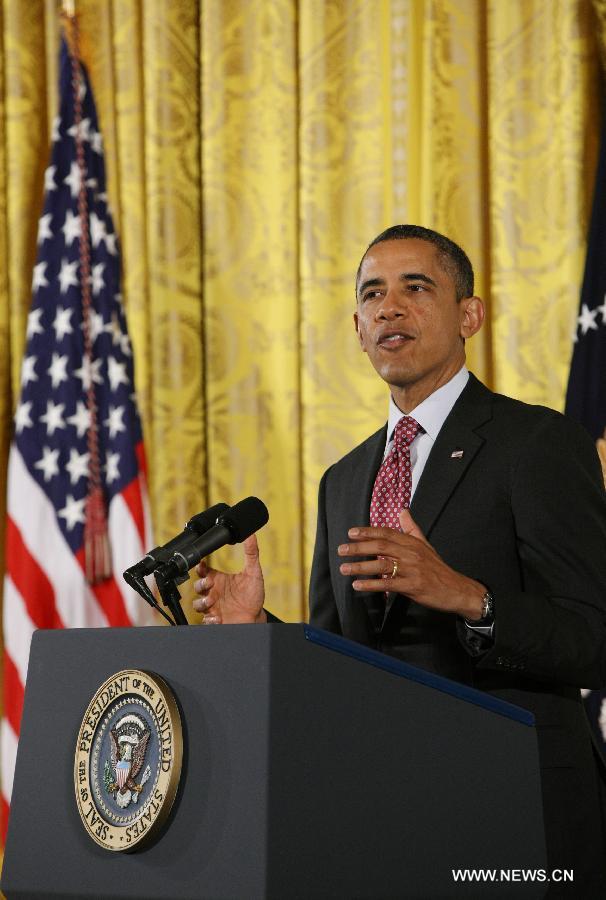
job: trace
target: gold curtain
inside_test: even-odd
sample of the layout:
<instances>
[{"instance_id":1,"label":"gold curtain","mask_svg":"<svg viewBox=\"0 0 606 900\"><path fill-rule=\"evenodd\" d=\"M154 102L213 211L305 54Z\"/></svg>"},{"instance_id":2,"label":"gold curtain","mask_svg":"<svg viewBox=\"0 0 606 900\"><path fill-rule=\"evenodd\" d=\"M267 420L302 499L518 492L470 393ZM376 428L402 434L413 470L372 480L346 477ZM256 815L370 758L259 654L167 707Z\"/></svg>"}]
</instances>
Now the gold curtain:
<instances>
[{"instance_id":1,"label":"gold curtain","mask_svg":"<svg viewBox=\"0 0 606 900\"><path fill-rule=\"evenodd\" d=\"M492 387L525 400L562 407L579 293L599 125L599 24L606 22L603 0L265 0L77 0L83 55L91 73L105 143L110 193L123 252L123 294L135 355L138 393L147 447L153 517L157 540L168 539L188 516L211 503L257 494L270 506L270 525L260 534L270 608L290 621L302 618L315 523L316 487L322 470L379 425L386 418L387 392L359 352L352 325L354 272L367 242L386 225L407 220L442 230L464 246L477 267L478 290L488 301L491 323L469 348L469 365ZM55 111L59 16L55 0L0 0L0 342L0 471L4 477L12 411L15 407L50 130ZM238 565L238 553L219 561Z\"/></svg>"}]
</instances>

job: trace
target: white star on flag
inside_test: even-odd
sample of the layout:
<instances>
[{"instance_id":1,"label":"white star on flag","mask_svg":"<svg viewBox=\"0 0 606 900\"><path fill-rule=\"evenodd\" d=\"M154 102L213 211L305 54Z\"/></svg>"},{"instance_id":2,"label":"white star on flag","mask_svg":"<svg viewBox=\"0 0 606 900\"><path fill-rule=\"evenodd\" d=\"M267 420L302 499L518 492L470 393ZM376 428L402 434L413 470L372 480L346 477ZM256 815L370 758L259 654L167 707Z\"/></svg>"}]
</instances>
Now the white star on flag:
<instances>
[{"instance_id":1,"label":"white star on flag","mask_svg":"<svg viewBox=\"0 0 606 900\"><path fill-rule=\"evenodd\" d=\"M45 273L47 266L47 262L40 262L34 266L33 273L32 290L35 294L41 287L47 287L49 283L46 278Z\"/></svg>"},{"instance_id":2,"label":"white star on flag","mask_svg":"<svg viewBox=\"0 0 606 900\"><path fill-rule=\"evenodd\" d=\"M43 311L42 307L31 311L28 315L27 330L27 339L30 340L35 334L42 334L44 330L40 322Z\"/></svg>"},{"instance_id":3,"label":"white star on flag","mask_svg":"<svg viewBox=\"0 0 606 900\"><path fill-rule=\"evenodd\" d=\"M90 339L93 345L98 337L105 331L106 327L104 323L102 315L93 311L91 311L89 318L89 329ZM84 329L84 322L81 327Z\"/></svg>"},{"instance_id":4,"label":"white star on flag","mask_svg":"<svg viewBox=\"0 0 606 900\"><path fill-rule=\"evenodd\" d=\"M21 373L21 386L23 387L34 381L38 381L38 377L35 371L35 366L37 358L36 356L28 356L23 358Z\"/></svg>"},{"instance_id":5,"label":"white star on flag","mask_svg":"<svg viewBox=\"0 0 606 900\"><path fill-rule=\"evenodd\" d=\"M129 381L126 372L126 364L118 362L113 356L108 356L108 376L110 381L111 391L115 392L118 388L120 384L124 384L128 385Z\"/></svg>"},{"instance_id":6,"label":"white star on flag","mask_svg":"<svg viewBox=\"0 0 606 900\"><path fill-rule=\"evenodd\" d=\"M70 320L73 313L73 308L63 308L62 306L58 306L53 324L57 342L61 342L66 335L74 333Z\"/></svg>"},{"instance_id":7,"label":"white star on flag","mask_svg":"<svg viewBox=\"0 0 606 900\"><path fill-rule=\"evenodd\" d=\"M60 116L55 116L52 121L51 142L54 143L61 139L60 128L61 120ZM54 168L56 169L56 165Z\"/></svg>"},{"instance_id":8,"label":"white star on flag","mask_svg":"<svg viewBox=\"0 0 606 900\"><path fill-rule=\"evenodd\" d=\"M47 435L52 435L57 430L65 427L65 423L63 419L64 404L54 404L52 400L47 400L47 406L46 413L40 416L40 421L46 424Z\"/></svg>"},{"instance_id":9,"label":"white star on flag","mask_svg":"<svg viewBox=\"0 0 606 900\"><path fill-rule=\"evenodd\" d=\"M123 333L116 313L112 313L111 320L105 327L105 331L112 336L112 344L115 346L120 346Z\"/></svg>"},{"instance_id":10,"label":"white star on flag","mask_svg":"<svg viewBox=\"0 0 606 900\"><path fill-rule=\"evenodd\" d=\"M18 435L27 427L33 427L33 423L30 414L33 403L30 401L19 404L15 414L15 428Z\"/></svg>"},{"instance_id":11,"label":"white star on flag","mask_svg":"<svg viewBox=\"0 0 606 900\"><path fill-rule=\"evenodd\" d=\"M119 432L125 431L125 425L122 419L124 412L124 406L114 407L110 405L108 418L102 423L109 428L110 438L114 438Z\"/></svg>"},{"instance_id":12,"label":"white star on flag","mask_svg":"<svg viewBox=\"0 0 606 900\"><path fill-rule=\"evenodd\" d=\"M98 263L92 267L92 273L90 278L90 282L92 286L92 290L93 296L97 296L103 289L105 285L103 277L103 271L105 267L105 263Z\"/></svg>"},{"instance_id":13,"label":"white star on flag","mask_svg":"<svg viewBox=\"0 0 606 900\"><path fill-rule=\"evenodd\" d=\"M104 220L97 217L95 213L93 212L90 217L90 232L92 245L94 248L98 246L101 241L105 239L106 235L106 226Z\"/></svg>"},{"instance_id":14,"label":"white star on flag","mask_svg":"<svg viewBox=\"0 0 606 900\"><path fill-rule=\"evenodd\" d=\"M85 118L80 121L79 126L80 136L83 141L90 141L90 118ZM78 130L78 126L79 125L75 124L66 131L71 137L76 138Z\"/></svg>"},{"instance_id":15,"label":"white star on flag","mask_svg":"<svg viewBox=\"0 0 606 900\"><path fill-rule=\"evenodd\" d=\"M596 311L600 313L602 317L602 324L606 324L606 296L605 294L604 301L601 305L596 308Z\"/></svg>"},{"instance_id":16,"label":"white star on flag","mask_svg":"<svg viewBox=\"0 0 606 900\"><path fill-rule=\"evenodd\" d=\"M106 233L105 238L105 242L107 250L111 255L117 255L116 237L115 233Z\"/></svg>"},{"instance_id":17,"label":"white star on flag","mask_svg":"<svg viewBox=\"0 0 606 900\"><path fill-rule=\"evenodd\" d=\"M66 520L66 527L68 531L71 531L77 523L84 523L85 519L84 510L85 498L77 500L69 493L66 498L66 505L57 514Z\"/></svg>"},{"instance_id":18,"label":"white star on flag","mask_svg":"<svg viewBox=\"0 0 606 900\"><path fill-rule=\"evenodd\" d=\"M85 404L78 400L76 412L66 420L68 424L72 425L76 428L78 438L82 438L86 433L90 425L91 419L91 415Z\"/></svg>"},{"instance_id":19,"label":"white star on flag","mask_svg":"<svg viewBox=\"0 0 606 900\"><path fill-rule=\"evenodd\" d=\"M55 390L62 382L67 381L67 377L66 368L68 360L68 355L60 355L57 353L53 353L51 365L48 370L48 374L51 376L52 386Z\"/></svg>"},{"instance_id":20,"label":"white star on flag","mask_svg":"<svg viewBox=\"0 0 606 900\"><path fill-rule=\"evenodd\" d=\"M70 448L70 460L65 467L70 476L70 482L73 486L82 478L88 478L89 472L89 465L90 453L86 452L80 455L76 449Z\"/></svg>"},{"instance_id":21,"label":"white star on flag","mask_svg":"<svg viewBox=\"0 0 606 900\"><path fill-rule=\"evenodd\" d=\"M88 391L91 383L91 376L93 382L97 384L102 384L102 379L99 370L103 361L101 358L95 359L91 363L89 359L85 356L82 361L82 366L73 373L82 381L83 391Z\"/></svg>"},{"instance_id":22,"label":"white star on flag","mask_svg":"<svg viewBox=\"0 0 606 900\"><path fill-rule=\"evenodd\" d=\"M114 453L107 451L106 456L106 480L109 485L120 477L119 468L120 454L116 452Z\"/></svg>"},{"instance_id":23,"label":"white star on flag","mask_svg":"<svg viewBox=\"0 0 606 900\"><path fill-rule=\"evenodd\" d=\"M59 474L58 458L59 454L59 449L52 449L47 446L43 447L43 455L41 459L34 463L34 467L41 470L43 473L45 483L46 482L50 481L52 477Z\"/></svg>"},{"instance_id":24,"label":"white star on flag","mask_svg":"<svg viewBox=\"0 0 606 900\"><path fill-rule=\"evenodd\" d=\"M51 165L46 168L44 175L44 188L45 192L56 190L57 186L54 180L54 177L57 169L57 165Z\"/></svg>"},{"instance_id":25,"label":"white star on flag","mask_svg":"<svg viewBox=\"0 0 606 900\"><path fill-rule=\"evenodd\" d=\"M63 232L66 245L71 245L73 241L79 239L81 235L81 224L79 215L75 215L69 208L66 211L65 220L61 230Z\"/></svg>"},{"instance_id":26,"label":"white star on flag","mask_svg":"<svg viewBox=\"0 0 606 900\"><path fill-rule=\"evenodd\" d=\"M48 213L41 216L38 223L37 244L38 246L43 243L47 239L52 239L53 233L50 227L50 223L52 219L52 213Z\"/></svg>"},{"instance_id":27,"label":"white star on flag","mask_svg":"<svg viewBox=\"0 0 606 900\"><path fill-rule=\"evenodd\" d=\"M597 329L598 327L595 321L597 310L590 309L586 304L582 304L582 311L578 318L578 325L582 330L583 335L587 334L589 329Z\"/></svg>"},{"instance_id":28,"label":"white star on flag","mask_svg":"<svg viewBox=\"0 0 606 900\"><path fill-rule=\"evenodd\" d=\"M64 178L64 183L69 185L72 198L78 197L81 183L81 175L80 168L77 162L73 161L70 167L70 174Z\"/></svg>"},{"instance_id":29,"label":"white star on flag","mask_svg":"<svg viewBox=\"0 0 606 900\"><path fill-rule=\"evenodd\" d=\"M92 133L91 142L91 146L94 152L101 155L103 151L103 142L101 133L97 131Z\"/></svg>"},{"instance_id":30,"label":"white star on flag","mask_svg":"<svg viewBox=\"0 0 606 900\"><path fill-rule=\"evenodd\" d=\"M71 286L78 287L78 280L76 273L79 263L78 259L70 263L66 259L62 259L61 268L60 272L58 276L60 284L60 290L61 294L65 294Z\"/></svg>"}]
</instances>

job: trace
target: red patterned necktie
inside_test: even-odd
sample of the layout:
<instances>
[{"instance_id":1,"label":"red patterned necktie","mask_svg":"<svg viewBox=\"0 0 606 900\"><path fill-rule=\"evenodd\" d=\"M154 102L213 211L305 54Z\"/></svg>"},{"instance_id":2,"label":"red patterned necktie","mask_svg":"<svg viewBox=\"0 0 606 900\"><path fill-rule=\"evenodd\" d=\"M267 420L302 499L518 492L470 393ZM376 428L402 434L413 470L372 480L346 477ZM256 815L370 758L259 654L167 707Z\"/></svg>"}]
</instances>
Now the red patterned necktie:
<instances>
[{"instance_id":1,"label":"red patterned necktie","mask_svg":"<svg viewBox=\"0 0 606 900\"><path fill-rule=\"evenodd\" d=\"M374 527L387 527L400 531L399 513L402 509L410 506L412 487L410 445L419 431L424 431L417 421L409 416L403 416L396 425L394 431L392 448L384 460L377 474L373 490L370 507L370 524Z\"/></svg>"}]
</instances>

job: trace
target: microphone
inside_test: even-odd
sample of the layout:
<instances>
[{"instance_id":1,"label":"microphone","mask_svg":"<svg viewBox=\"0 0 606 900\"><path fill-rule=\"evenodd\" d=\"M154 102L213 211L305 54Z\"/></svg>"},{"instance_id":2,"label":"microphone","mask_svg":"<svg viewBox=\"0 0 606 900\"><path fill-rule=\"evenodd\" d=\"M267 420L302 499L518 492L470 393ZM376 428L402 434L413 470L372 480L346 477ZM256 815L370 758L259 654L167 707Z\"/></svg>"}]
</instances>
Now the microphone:
<instances>
[{"instance_id":1,"label":"microphone","mask_svg":"<svg viewBox=\"0 0 606 900\"><path fill-rule=\"evenodd\" d=\"M132 586L134 581L141 579L150 574L161 564L169 561L174 553L189 545L195 536L204 534L215 524L219 515L228 510L229 506L224 503L218 503L208 509L193 516L187 523L183 531L165 544L151 550L137 563L127 569L123 574L123 578Z\"/></svg>"},{"instance_id":2,"label":"microphone","mask_svg":"<svg viewBox=\"0 0 606 900\"><path fill-rule=\"evenodd\" d=\"M219 515L215 525L199 536L192 540L190 534L190 544L175 551L170 560L156 569L155 574L157 585L183 576L202 559L226 544L240 543L267 523L269 516L268 511L264 503L256 497L247 497Z\"/></svg>"}]
</instances>

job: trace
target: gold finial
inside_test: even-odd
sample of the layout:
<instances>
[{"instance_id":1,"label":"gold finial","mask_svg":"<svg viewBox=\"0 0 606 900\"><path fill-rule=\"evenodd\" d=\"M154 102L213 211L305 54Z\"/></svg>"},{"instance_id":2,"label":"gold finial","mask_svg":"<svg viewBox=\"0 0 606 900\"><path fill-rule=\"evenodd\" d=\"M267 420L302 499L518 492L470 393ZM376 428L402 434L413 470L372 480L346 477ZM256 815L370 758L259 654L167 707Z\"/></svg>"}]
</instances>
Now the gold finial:
<instances>
[{"instance_id":1,"label":"gold finial","mask_svg":"<svg viewBox=\"0 0 606 900\"><path fill-rule=\"evenodd\" d=\"M71 56L78 58L77 19L75 9L76 5L75 0L61 0L61 4L60 15L63 27L63 33L67 42L68 48Z\"/></svg>"}]
</instances>

